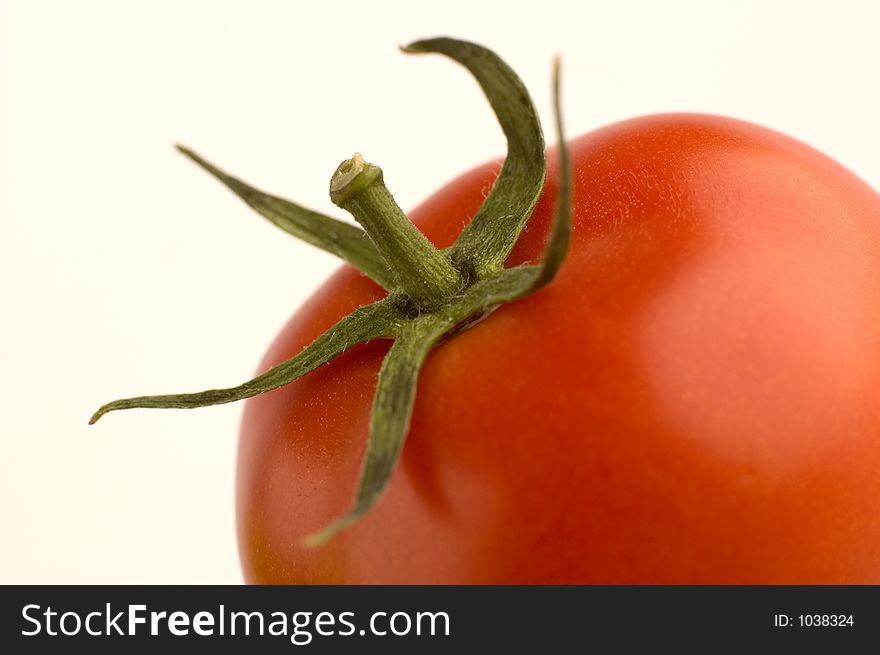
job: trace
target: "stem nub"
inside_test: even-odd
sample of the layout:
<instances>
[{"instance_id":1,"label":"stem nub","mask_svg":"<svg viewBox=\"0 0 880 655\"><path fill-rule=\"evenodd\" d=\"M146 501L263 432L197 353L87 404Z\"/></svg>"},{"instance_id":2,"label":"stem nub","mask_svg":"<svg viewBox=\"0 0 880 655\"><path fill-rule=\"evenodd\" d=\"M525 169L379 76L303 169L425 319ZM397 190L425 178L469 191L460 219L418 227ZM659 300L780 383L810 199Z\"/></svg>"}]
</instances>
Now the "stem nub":
<instances>
[{"instance_id":1,"label":"stem nub","mask_svg":"<svg viewBox=\"0 0 880 655\"><path fill-rule=\"evenodd\" d=\"M333 202L350 213L363 227L388 265L395 280L402 291L421 308L431 308L440 305L461 287L461 277L447 257L439 250L416 228L399 207L385 185L381 168L365 161L357 152L352 158L342 162L331 179L330 196Z\"/></svg>"}]
</instances>

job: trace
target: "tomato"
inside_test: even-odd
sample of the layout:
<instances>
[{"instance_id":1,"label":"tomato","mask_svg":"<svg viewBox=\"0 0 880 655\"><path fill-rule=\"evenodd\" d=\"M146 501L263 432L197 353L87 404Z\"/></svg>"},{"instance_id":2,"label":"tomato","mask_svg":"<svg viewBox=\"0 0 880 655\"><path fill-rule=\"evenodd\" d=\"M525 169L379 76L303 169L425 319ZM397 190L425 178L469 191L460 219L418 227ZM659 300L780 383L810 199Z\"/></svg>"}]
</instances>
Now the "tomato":
<instances>
[{"instance_id":1,"label":"tomato","mask_svg":"<svg viewBox=\"0 0 880 655\"><path fill-rule=\"evenodd\" d=\"M319 547L304 546L302 539L348 510L364 453L376 376L389 342L364 343L294 383L247 401L240 438L237 490L239 548L247 581L268 583L880 583L880 196L842 166L793 139L745 122L702 115L662 115L621 122L571 141L575 209L571 249L557 278L541 292L497 309L489 318L431 351L419 381L415 409L401 461L380 503L360 521ZM385 293L349 266L333 276L293 317L267 352L260 371L291 357L351 310ZM491 163L458 178L409 215L437 246L449 246L478 208L497 171ZM557 176L552 153L545 192L507 264L539 261L551 216Z\"/></svg>"}]
</instances>

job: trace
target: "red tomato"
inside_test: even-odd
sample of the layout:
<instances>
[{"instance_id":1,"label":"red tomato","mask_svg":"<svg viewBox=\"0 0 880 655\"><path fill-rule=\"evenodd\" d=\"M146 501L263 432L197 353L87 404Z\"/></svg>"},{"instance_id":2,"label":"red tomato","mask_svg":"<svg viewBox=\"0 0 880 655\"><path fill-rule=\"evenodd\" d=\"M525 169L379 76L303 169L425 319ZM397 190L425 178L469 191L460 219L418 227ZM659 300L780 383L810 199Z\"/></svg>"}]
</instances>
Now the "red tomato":
<instances>
[{"instance_id":1,"label":"red tomato","mask_svg":"<svg viewBox=\"0 0 880 655\"><path fill-rule=\"evenodd\" d=\"M745 122L699 115L666 115L629 120L571 142L575 206L573 242L560 275L544 291L499 309L484 322L444 343L430 355L420 379L411 430L400 463L383 498L367 516L320 548L303 547L301 539L349 510L365 448L372 395L386 341L364 343L297 382L246 402L238 471L239 546L247 581L265 583L880 583L880 196L840 165L795 140ZM261 364L261 371L292 356L352 309L380 297L380 288L347 266L330 279L284 328ZM486 165L458 178L410 215L438 247L450 245L483 199L498 166ZM553 155L545 194L508 263L538 262L556 194Z\"/></svg>"}]
</instances>

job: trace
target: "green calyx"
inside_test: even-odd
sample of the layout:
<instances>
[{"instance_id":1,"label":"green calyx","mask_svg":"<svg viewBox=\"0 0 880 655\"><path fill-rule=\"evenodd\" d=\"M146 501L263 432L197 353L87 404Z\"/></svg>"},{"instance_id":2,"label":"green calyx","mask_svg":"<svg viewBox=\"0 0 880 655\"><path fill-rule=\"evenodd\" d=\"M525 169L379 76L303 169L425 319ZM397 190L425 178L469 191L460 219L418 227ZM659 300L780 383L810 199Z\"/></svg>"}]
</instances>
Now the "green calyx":
<instances>
[{"instance_id":1,"label":"green calyx","mask_svg":"<svg viewBox=\"0 0 880 655\"><path fill-rule=\"evenodd\" d=\"M258 190L225 173L186 148L178 148L243 199L251 207L280 228L347 261L388 291L387 297L353 311L294 357L240 386L194 393L135 397L107 403L96 411L89 423L114 410L136 408L191 408L226 403L271 391L300 378L358 343L379 337L394 340L380 369L372 410L369 439L354 503L348 513L305 539L307 544L320 545L367 513L381 497L397 464L409 426L419 372L434 345L475 324L498 306L529 295L552 280L565 257L571 232L571 195L570 168L562 128L559 104L559 66L554 65L554 109L559 142L560 177L553 224L541 264L504 268L504 263L537 203L547 171L542 130L526 88L511 69L491 51L471 43L446 37L415 42L402 50L408 53L441 53L467 67L483 89L507 138L508 155L493 187L477 213L450 248L439 250L406 218L384 185L382 171L357 154L340 165L330 182L330 200L353 215L362 229Z\"/></svg>"}]
</instances>

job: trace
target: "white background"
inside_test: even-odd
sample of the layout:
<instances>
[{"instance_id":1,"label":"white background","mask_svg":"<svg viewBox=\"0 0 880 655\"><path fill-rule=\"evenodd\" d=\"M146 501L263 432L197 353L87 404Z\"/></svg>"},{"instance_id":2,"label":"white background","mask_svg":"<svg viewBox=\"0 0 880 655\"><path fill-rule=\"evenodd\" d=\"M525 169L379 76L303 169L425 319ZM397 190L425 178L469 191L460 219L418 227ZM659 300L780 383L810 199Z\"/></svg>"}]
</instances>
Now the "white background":
<instances>
[{"instance_id":1,"label":"white background","mask_svg":"<svg viewBox=\"0 0 880 655\"><path fill-rule=\"evenodd\" d=\"M814 145L880 188L880 92L878 86L877 3L871 2L475 2L234 2L0 1L0 331L0 394L3 410L0 449L0 583L239 583L233 512L234 464L240 405L185 412L140 411L110 415L90 429L85 422L98 404L121 396L195 390L238 383L250 376L271 338L295 308L337 265L331 257L291 239L251 213L235 197L173 151L172 144L180 140L256 185L340 217L325 193L335 165L356 150L384 168L389 187L407 209L457 173L503 152L503 139L480 92L464 71L439 57L406 58L395 46L418 38L446 34L478 41L499 52L525 80L548 126L550 63L556 53L564 59L564 102L570 136L636 114L681 110L719 113L763 123Z\"/></svg>"}]
</instances>

